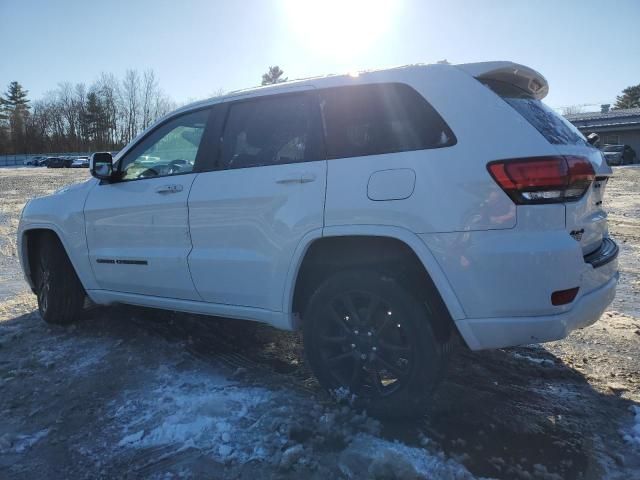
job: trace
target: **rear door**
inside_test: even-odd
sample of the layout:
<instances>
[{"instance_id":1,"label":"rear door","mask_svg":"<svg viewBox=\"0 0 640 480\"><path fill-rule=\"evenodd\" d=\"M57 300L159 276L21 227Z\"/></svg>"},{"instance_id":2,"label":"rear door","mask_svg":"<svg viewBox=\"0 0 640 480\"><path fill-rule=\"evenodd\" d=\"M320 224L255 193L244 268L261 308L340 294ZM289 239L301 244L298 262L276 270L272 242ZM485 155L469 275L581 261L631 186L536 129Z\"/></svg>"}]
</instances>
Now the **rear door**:
<instances>
[{"instance_id":1,"label":"rear door","mask_svg":"<svg viewBox=\"0 0 640 480\"><path fill-rule=\"evenodd\" d=\"M211 171L199 174L193 185L189 201L189 217L193 249L189 257L190 270L200 296L207 302L253 307L275 311L282 311L284 286L295 248L306 234L322 228L327 167L323 151L319 107L314 93L310 91L241 100L229 104L219 149L219 157Z\"/></svg>"},{"instance_id":2,"label":"rear door","mask_svg":"<svg viewBox=\"0 0 640 480\"><path fill-rule=\"evenodd\" d=\"M196 175L196 165L199 161L200 144L210 111L206 109L175 117L152 131L120 159L118 168L122 173L121 181L96 185L89 193L85 206L86 231L90 260L97 282L101 289L113 291L182 299L199 299L189 273L187 259L191 246L188 224L187 198Z\"/></svg>"}]
</instances>

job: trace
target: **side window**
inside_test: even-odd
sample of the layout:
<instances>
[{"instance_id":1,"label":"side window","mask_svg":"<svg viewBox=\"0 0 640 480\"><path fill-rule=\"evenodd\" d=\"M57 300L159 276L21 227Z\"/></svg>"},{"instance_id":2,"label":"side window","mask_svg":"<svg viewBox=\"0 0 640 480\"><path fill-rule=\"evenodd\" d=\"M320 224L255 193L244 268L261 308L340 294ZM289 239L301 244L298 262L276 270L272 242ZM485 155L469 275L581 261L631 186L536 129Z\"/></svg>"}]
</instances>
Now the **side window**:
<instances>
[{"instance_id":1,"label":"side window","mask_svg":"<svg viewBox=\"0 0 640 480\"><path fill-rule=\"evenodd\" d=\"M228 169L302 162L322 159L318 145L320 134L319 122L315 121L313 96L307 94L289 95L284 95L234 103L230 107L223 137L222 152L222 167Z\"/></svg>"},{"instance_id":2,"label":"side window","mask_svg":"<svg viewBox=\"0 0 640 480\"><path fill-rule=\"evenodd\" d=\"M129 180L189 173L193 171L198 150L210 111L206 109L184 115L171 120L154 131L125 155L119 167L123 180Z\"/></svg>"},{"instance_id":3,"label":"side window","mask_svg":"<svg viewBox=\"0 0 640 480\"><path fill-rule=\"evenodd\" d=\"M445 147L455 144L455 137L443 119L422 96L408 85L393 83L330 88L320 91L320 99L325 127L327 154L329 158L353 157Z\"/></svg>"}]
</instances>

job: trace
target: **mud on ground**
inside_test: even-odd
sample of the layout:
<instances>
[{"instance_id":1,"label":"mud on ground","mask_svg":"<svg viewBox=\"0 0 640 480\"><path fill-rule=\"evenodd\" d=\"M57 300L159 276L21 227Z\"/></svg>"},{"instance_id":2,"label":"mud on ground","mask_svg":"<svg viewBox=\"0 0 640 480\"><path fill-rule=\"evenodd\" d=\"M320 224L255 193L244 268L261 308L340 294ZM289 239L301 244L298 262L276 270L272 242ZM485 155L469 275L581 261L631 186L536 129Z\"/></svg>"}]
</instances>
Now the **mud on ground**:
<instances>
[{"instance_id":1,"label":"mud on ground","mask_svg":"<svg viewBox=\"0 0 640 480\"><path fill-rule=\"evenodd\" d=\"M85 321L70 327L47 326L37 315L34 296L25 289L15 254L15 233L22 205L30 198L87 178L87 170L0 169L0 462L0 478L414 478L627 479L640 478L640 408L640 360L640 168L618 168L607 188L606 201L611 233L620 244L621 284L615 301L597 324L574 333L561 342L486 352L456 352L448 376L423 419L407 423L381 423L335 403L322 392L304 364L300 336L251 323L125 307L94 309Z\"/></svg>"}]
</instances>

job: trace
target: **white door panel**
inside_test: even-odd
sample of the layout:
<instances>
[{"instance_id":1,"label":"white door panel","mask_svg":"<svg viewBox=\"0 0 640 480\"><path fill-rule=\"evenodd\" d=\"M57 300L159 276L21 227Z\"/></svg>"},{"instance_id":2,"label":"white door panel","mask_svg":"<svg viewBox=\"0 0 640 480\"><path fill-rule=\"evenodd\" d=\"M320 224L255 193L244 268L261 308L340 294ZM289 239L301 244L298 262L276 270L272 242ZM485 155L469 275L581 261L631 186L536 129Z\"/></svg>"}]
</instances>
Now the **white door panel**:
<instances>
[{"instance_id":1,"label":"white door panel","mask_svg":"<svg viewBox=\"0 0 640 480\"><path fill-rule=\"evenodd\" d=\"M180 175L99 185L90 191L85 207L85 217L90 261L100 288L107 290L194 300L200 299L196 292L188 270L187 257L191 249L191 244L188 225L187 198L196 174Z\"/></svg>"},{"instance_id":2,"label":"white door panel","mask_svg":"<svg viewBox=\"0 0 640 480\"><path fill-rule=\"evenodd\" d=\"M282 293L292 256L302 237L310 231L323 226L323 217L327 161L310 162L217 171L200 174L194 183L189 200L190 225L193 249L189 257L189 264L194 283L204 301L261 308L277 311L282 309Z\"/></svg>"}]
</instances>

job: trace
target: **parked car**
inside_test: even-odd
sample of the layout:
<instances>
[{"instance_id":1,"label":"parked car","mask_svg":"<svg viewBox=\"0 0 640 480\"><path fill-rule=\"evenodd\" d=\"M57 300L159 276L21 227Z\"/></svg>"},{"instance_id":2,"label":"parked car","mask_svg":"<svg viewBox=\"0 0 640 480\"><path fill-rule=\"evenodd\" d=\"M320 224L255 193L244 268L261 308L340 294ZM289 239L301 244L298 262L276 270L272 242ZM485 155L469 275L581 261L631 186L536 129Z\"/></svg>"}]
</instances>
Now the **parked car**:
<instances>
[{"instance_id":1,"label":"parked car","mask_svg":"<svg viewBox=\"0 0 640 480\"><path fill-rule=\"evenodd\" d=\"M636 152L628 145L603 145L602 150L606 160L609 165L627 165L635 163L636 159Z\"/></svg>"},{"instance_id":2,"label":"parked car","mask_svg":"<svg viewBox=\"0 0 640 480\"><path fill-rule=\"evenodd\" d=\"M26 279L37 297L40 315L46 322L66 324L80 317L86 296L99 305L121 303L264 322L280 329L301 329L309 366L327 390L351 395L356 405L378 415L403 416L421 413L444 373L448 355L458 340L473 351L563 339L572 330L594 324L613 299L618 279L617 245L609 236L602 201L611 169L579 131L541 101L549 89L545 77L530 68L507 61L457 65L417 66L283 83L180 108L122 150L115 163L109 153L93 154L90 171L95 178L25 205L18 231L19 254Z\"/></svg>"},{"instance_id":3,"label":"parked car","mask_svg":"<svg viewBox=\"0 0 640 480\"><path fill-rule=\"evenodd\" d=\"M34 157L30 157L25 160L24 159L23 165L28 166L38 166L39 162L45 157L37 156L32 156Z\"/></svg>"},{"instance_id":4,"label":"parked car","mask_svg":"<svg viewBox=\"0 0 640 480\"><path fill-rule=\"evenodd\" d=\"M88 168L89 166L89 161L88 157L79 157L72 161L71 168Z\"/></svg>"},{"instance_id":5,"label":"parked car","mask_svg":"<svg viewBox=\"0 0 640 480\"><path fill-rule=\"evenodd\" d=\"M66 161L64 158L60 157L47 157L45 165L49 168L61 168L65 167L65 163Z\"/></svg>"}]
</instances>

